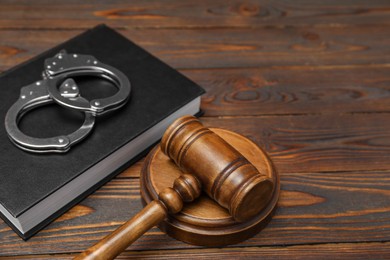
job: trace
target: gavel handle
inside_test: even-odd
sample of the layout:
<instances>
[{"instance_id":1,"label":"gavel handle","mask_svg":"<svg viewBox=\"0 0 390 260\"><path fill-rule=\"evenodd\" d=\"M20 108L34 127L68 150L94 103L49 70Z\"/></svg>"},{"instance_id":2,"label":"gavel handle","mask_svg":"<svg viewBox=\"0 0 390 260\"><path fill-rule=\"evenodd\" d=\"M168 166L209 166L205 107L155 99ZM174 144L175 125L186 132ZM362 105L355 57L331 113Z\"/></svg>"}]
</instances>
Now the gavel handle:
<instances>
[{"instance_id":1,"label":"gavel handle","mask_svg":"<svg viewBox=\"0 0 390 260\"><path fill-rule=\"evenodd\" d=\"M113 259L148 230L162 221L169 213L174 214L180 212L183 207L183 202L191 202L201 194L201 186L199 181L193 175L187 174L183 174L174 181L173 188L167 188L158 194L158 200L153 201L131 219L126 222L116 230L104 238L96 244L74 258L76 260L82 260Z\"/></svg>"},{"instance_id":2,"label":"gavel handle","mask_svg":"<svg viewBox=\"0 0 390 260\"><path fill-rule=\"evenodd\" d=\"M122 252L130 245L147 231L154 226L161 222L168 214L166 207L159 201L155 200L150 203L142 210L112 233L107 236L96 244L85 251L73 259L78 260L85 259L83 260L113 259Z\"/></svg>"}]
</instances>

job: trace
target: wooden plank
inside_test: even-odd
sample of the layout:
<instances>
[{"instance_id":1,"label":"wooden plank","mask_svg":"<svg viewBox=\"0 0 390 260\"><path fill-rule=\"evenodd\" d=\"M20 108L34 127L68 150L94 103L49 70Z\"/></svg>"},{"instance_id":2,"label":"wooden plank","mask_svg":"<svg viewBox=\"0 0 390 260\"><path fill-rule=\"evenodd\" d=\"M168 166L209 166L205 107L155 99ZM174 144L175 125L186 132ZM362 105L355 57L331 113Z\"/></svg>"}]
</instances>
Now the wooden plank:
<instances>
[{"instance_id":1,"label":"wooden plank","mask_svg":"<svg viewBox=\"0 0 390 260\"><path fill-rule=\"evenodd\" d=\"M355 26L379 24L390 24L389 14L390 6L388 2L379 0L363 1L307 1L303 0L297 1L256 1L220 0L214 1L200 0L196 2L172 0L168 1L134 1L130 3L122 0L112 1L95 1L91 3L81 3L75 0L52 4L52 2L43 0L31 2L27 1L2 1L0 3L0 28L25 29L54 29L87 28L99 23L105 23L117 28L179 28L246 27L273 27L296 26L310 26L314 25L325 27Z\"/></svg>"},{"instance_id":2,"label":"wooden plank","mask_svg":"<svg viewBox=\"0 0 390 260\"><path fill-rule=\"evenodd\" d=\"M260 259L293 259L320 259L324 258L350 259L387 259L390 254L390 243L386 242L380 243L374 242L372 243L352 243L330 244L290 246L282 246L272 247L268 246L260 247L237 247L215 248L206 248L201 250L193 249L168 250L132 251L127 251L118 256L117 259L171 259ZM25 255L13 257L3 257L4 260L11 259L72 259L77 254L69 254L59 255Z\"/></svg>"},{"instance_id":3,"label":"wooden plank","mask_svg":"<svg viewBox=\"0 0 390 260\"><path fill-rule=\"evenodd\" d=\"M118 259L167 259L253 259L309 259L349 259L353 258L370 259L388 259L390 252L390 243L361 243L349 244L343 243L341 244L309 245L298 246L266 247L248 247L244 248L240 247L232 248L219 248L196 250L187 250L159 251L140 252L128 251L120 255Z\"/></svg>"},{"instance_id":4,"label":"wooden plank","mask_svg":"<svg viewBox=\"0 0 390 260\"><path fill-rule=\"evenodd\" d=\"M179 30L121 30L120 32L172 66L179 69L200 68L219 68L258 67L274 68L280 66L307 66L308 68L327 65L361 65L376 66L390 63L390 36L388 38L389 26L368 26L361 28L356 27L350 28L341 27L333 28L301 28L287 27L270 30L262 28L258 29L225 29L193 30L189 29ZM33 57L40 53L57 45L82 32L82 30L47 30L29 31L1 30L0 35L0 70L4 70Z\"/></svg>"},{"instance_id":5,"label":"wooden plank","mask_svg":"<svg viewBox=\"0 0 390 260\"><path fill-rule=\"evenodd\" d=\"M154 227L119 258L205 259L270 258L289 259L293 257L313 259L324 258L388 258L390 251L390 195L388 99L389 93L390 41L389 37L390 15L390 2L381 0L277 1L200 0L196 2L169 0L163 2L155 0L126 2L121 0L106 1L98 0L90 4L72 0L63 3L44 0L30 1L0 0L0 72L36 55L102 22L118 29L125 35L205 87L208 91L201 102L206 116L202 118L206 125L228 128L248 136L269 152L281 174L282 192L278 210L270 225L255 237L233 247L206 249L187 245L170 238ZM138 175L142 164L141 160L28 241L24 243L0 220L0 258L7 258L69 259L107 234L141 209Z\"/></svg>"},{"instance_id":6,"label":"wooden plank","mask_svg":"<svg viewBox=\"0 0 390 260\"><path fill-rule=\"evenodd\" d=\"M228 118L220 121L213 118L207 118L203 121L209 126L214 126L229 129L240 133L252 139L269 153L279 171L284 172L316 172L364 170L389 169L390 143L390 125L387 120L388 114L370 114L342 115L329 114L321 116L317 115L306 116L266 117Z\"/></svg>"},{"instance_id":7,"label":"wooden plank","mask_svg":"<svg viewBox=\"0 0 390 260\"><path fill-rule=\"evenodd\" d=\"M228 129L239 133L251 139L267 152L273 160L280 173L311 172L356 171L386 170L390 169L390 125L387 113L378 114L368 114L338 115L334 114L301 116L275 116L253 117L228 117L222 118L202 117L201 121L208 127L218 127ZM126 177L137 177L141 167L141 163L135 168L130 168L119 176Z\"/></svg>"},{"instance_id":8,"label":"wooden plank","mask_svg":"<svg viewBox=\"0 0 390 260\"><path fill-rule=\"evenodd\" d=\"M266 115L309 114L360 112L385 112L390 111L390 64L386 66L369 66L345 67L333 66L309 67L302 66L283 68L255 68L206 70L183 70L184 74L206 89L206 93L203 97L201 106L207 116L247 116Z\"/></svg>"},{"instance_id":9,"label":"wooden plank","mask_svg":"<svg viewBox=\"0 0 390 260\"><path fill-rule=\"evenodd\" d=\"M388 213L390 209L390 171L371 171L367 172L300 173L281 174L282 191L277 211L271 222L264 230L254 237L241 243L239 247L254 246L279 246L324 243L385 242L390 242L390 217ZM0 256L6 256L32 254L70 253L83 250L102 238L141 209L141 205L139 193L139 181L135 178L123 178L113 180L64 215L28 241L24 242L1 221L0 226ZM182 243L171 238L154 228L132 245L128 250L159 250L193 248L200 248Z\"/></svg>"},{"instance_id":10,"label":"wooden plank","mask_svg":"<svg viewBox=\"0 0 390 260\"><path fill-rule=\"evenodd\" d=\"M390 111L390 64L381 66L329 66L311 67L299 66L295 67L263 68L221 69L210 70L206 69L182 70L185 75L207 90L202 99L201 107L207 116L252 116L275 115L302 115L306 114L386 112Z\"/></svg>"},{"instance_id":11,"label":"wooden plank","mask_svg":"<svg viewBox=\"0 0 390 260\"><path fill-rule=\"evenodd\" d=\"M207 116L249 116L301 114L348 113L384 112L390 111L390 63L388 66L354 67L323 66L314 68L305 66L292 68L264 68L220 69L210 70L206 69L190 70L181 70L185 75L207 90L203 97L201 106Z\"/></svg>"}]
</instances>

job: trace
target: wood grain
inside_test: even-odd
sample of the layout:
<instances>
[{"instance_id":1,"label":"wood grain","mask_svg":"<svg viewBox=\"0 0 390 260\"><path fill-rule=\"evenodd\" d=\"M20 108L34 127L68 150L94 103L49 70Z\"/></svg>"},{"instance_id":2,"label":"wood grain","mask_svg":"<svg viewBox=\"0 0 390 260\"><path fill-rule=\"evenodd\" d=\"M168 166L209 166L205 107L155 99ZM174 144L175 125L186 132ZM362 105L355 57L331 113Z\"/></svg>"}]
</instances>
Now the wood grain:
<instances>
[{"instance_id":1,"label":"wood grain","mask_svg":"<svg viewBox=\"0 0 390 260\"><path fill-rule=\"evenodd\" d=\"M158 194L158 198L150 202L139 212L133 217L127 221L113 232L109 234L97 243L83 252L74 259L77 260L107 260L115 258L147 231L164 220L168 215L168 213L175 214L181 211L185 202L191 202L201 194L201 186L199 180L194 176L190 174L183 174L176 178L172 187L167 187Z\"/></svg>"},{"instance_id":2,"label":"wood grain","mask_svg":"<svg viewBox=\"0 0 390 260\"><path fill-rule=\"evenodd\" d=\"M222 129L210 129L219 136L202 127L190 117L179 119L172 124L163 136L160 147L156 147L147 157L141 175L141 195L144 202L148 203L152 200L157 198L157 194L173 184L175 179L183 173L179 169L167 155L187 170L183 171L198 176L206 193L191 204L186 204L181 212L175 216L171 216L159 225L160 229L172 237L181 241L196 245L207 246L223 246L239 243L255 235L266 226L273 215L278 201L280 190L280 183L279 178L268 158L261 149L249 140L235 133ZM249 180L244 186L247 196L257 196L251 200L242 200L240 207L230 214L226 209L230 207L230 211L235 205L227 203L229 198L240 189L241 184L240 180ZM253 214L250 221L240 220L240 224L232 220L242 213L242 217L248 214ZM214 166L215 162L210 163L211 154L220 157L218 161L222 167ZM191 167L192 158L197 158L196 164L208 165L205 167ZM239 176L233 185L231 176ZM189 149L184 153L179 154L175 152L185 150ZM207 158L198 153L210 154ZM223 140L227 141L232 147L229 147ZM193 135L185 134L189 130ZM191 140L190 146L185 140ZM233 146L239 153L233 151ZM210 152L214 149L220 152ZM250 174L252 178L244 177ZM256 203L249 205L251 201ZM246 168L246 172L242 170Z\"/></svg>"},{"instance_id":3,"label":"wood grain","mask_svg":"<svg viewBox=\"0 0 390 260\"><path fill-rule=\"evenodd\" d=\"M385 120L389 114L366 114L344 115L328 114L330 115L292 116L281 117L229 118L217 121L212 118L204 120L207 126L216 124L220 127L239 132L255 141L269 153L277 168L281 172L318 172L364 170L387 170L389 166L389 131L390 127Z\"/></svg>"},{"instance_id":4,"label":"wood grain","mask_svg":"<svg viewBox=\"0 0 390 260\"><path fill-rule=\"evenodd\" d=\"M380 241L388 241L390 237L390 220L388 212L390 211L389 162L389 124L384 119L388 114L378 114L290 116L240 117L228 117L222 118L206 117L202 119L206 126L216 126L237 131L248 136L269 152L281 174L282 189L280 206L269 226L254 238L242 243L242 246L253 246L279 244L290 244ZM45 229L26 243L22 241L3 223L0 227L0 255L25 254L32 252L48 253L81 251L95 242L140 210L139 186L137 178L125 178L130 175L123 174L120 178L110 182L83 202L81 208L70 211L71 217L65 216ZM151 247L155 249L186 248L191 247L169 238L155 228L131 247L140 251ZM136 176L138 166L128 170L131 176Z\"/></svg>"},{"instance_id":5,"label":"wood grain","mask_svg":"<svg viewBox=\"0 0 390 260\"><path fill-rule=\"evenodd\" d=\"M130 3L122 0L83 2L72 0L64 2L54 1L0 0L0 71L6 70L100 23L108 24L170 65L179 70L208 90L201 103L206 115L202 119L206 126L226 128L246 135L270 153L281 175L282 191L278 211L268 227L252 239L231 247L206 249L187 245L170 238L155 228L150 231L121 255L118 259L259 259L303 259L335 258L340 259L388 259L390 254L390 192L389 137L390 3L382 0L332 0L328 1L286 0L281 1L251 0L180 1L136 0ZM139 193L139 175L143 159L66 213L27 242L22 241L4 222L0 221L0 259L70 259L122 224L142 208Z\"/></svg>"},{"instance_id":6,"label":"wood grain","mask_svg":"<svg viewBox=\"0 0 390 260\"><path fill-rule=\"evenodd\" d=\"M334 113L345 113L390 112L390 64L371 65L369 70L366 66L320 66L316 67L306 66L261 68L203 69L185 69L180 71L204 88L206 92L202 98L201 106L207 116L247 116L280 115L292 114L296 115ZM139 162L137 167L142 167Z\"/></svg>"},{"instance_id":7,"label":"wood grain","mask_svg":"<svg viewBox=\"0 0 390 260\"><path fill-rule=\"evenodd\" d=\"M375 112L390 112L390 64L388 65L374 65L370 67L366 66L325 66L313 67L309 66L256 68L215 69L211 70L205 69L183 70L183 73L206 89L206 93L203 97L201 106L204 110L206 116L249 116L299 114L350 113Z\"/></svg>"},{"instance_id":8,"label":"wood grain","mask_svg":"<svg viewBox=\"0 0 390 260\"><path fill-rule=\"evenodd\" d=\"M390 125L383 119L389 116L385 114L374 114L336 115L332 114L303 116L273 116L241 118L229 118L219 119L205 117L201 120L209 127L217 126L238 132L252 139L269 153L277 168L281 172L309 172L363 170L387 170L389 166L389 135ZM119 177L139 177L140 164L144 161L140 161L134 168L132 167L123 172Z\"/></svg>"},{"instance_id":9,"label":"wood grain","mask_svg":"<svg viewBox=\"0 0 390 260\"><path fill-rule=\"evenodd\" d=\"M236 258L245 259L271 259L292 259L292 257L296 259L318 259L324 257L342 259L388 259L390 252L390 242L373 242L371 243L351 243L329 244L306 245L292 246L282 246L272 247L268 246L260 247L239 247L217 248L204 249L200 250L196 249L186 249L155 251L133 251L129 250L121 254L117 259L207 259L238 259ZM56 255L25 255L17 257L2 257L3 260L12 259L16 260L23 259L71 259L75 255L63 254Z\"/></svg>"},{"instance_id":10,"label":"wood grain","mask_svg":"<svg viewBox=\"0 0 390 260\"><path fill-rule=\"evenodd\" d=\"M45 1L34 1L34 5L28 1L19 1L1 0L0 5L0 28L15 29L52 29L89 28L99 23L106 23L112 27L121 28L189 28L234 27L238 28L251 27L318 26L326 27L355 26L371 24L390 24L390 20L388 15L390 11L388 2L379 0L363 1L307 1L303 0L295 1L262 1L250 0L246 1L232 0L220 0L214 1L200 0L195 3L191 1L170 0L161 2L156 0L150 1L134 1L130 3L121 0L111 1L98 1L81 3L75 0L50 4Z\"/></svg>"},{"instance_id":11,"label":"wood grain","mask_svg":"<svg viewBox=\"0 0 390 260\"><path fill-rule=\"evenodd\" d=\"M122 254L118 259L150 259L154 258L163 259L234 259L240 258L245 259L303 259L335 258L340 259L365 259L369 258L374 259L388 259L390 252L390 245L387 243L367 243L353 244L344 243L340 244L308 245L297 246L267 247L250 247L244 248L240 247L234 248L209 249L197 250L192 249L188 250L176 250L160 252L140 252L128 251Z\"/></svg>"},{"instance_id":12,"label":"wood grain","mask_svg":"<svg viewBox=\"0 0 390 260\"><path fill-rule=\"evenodd\" d=\"M268 226L256 236L239 244L240 247L251 246L296 245L320 243L373 242L390 241L390 217L388 213L390 209L390 172L380 171L369 172L297 173L281 174L282 191L279 206L275 215ZM54 222L27 242L22 241L7 225L1 222L0 227L0 256L23 255L31 253L47 254L54 253L70 253L84 250L109 233L141 209L140 199L131 197L132 194L139 192L138 179L115 179L81 203L84 210L80 210L80 216L74 213L79 209L74 209L72 214L73 218ZM191 248L197 248L172 239L157 229L152 229L132 245L128 250L161 250ZM85 215L85 207L90 208L89 214ZM115 196L126 193L126 198Z\"/></svg>"},{"instance_id":13,"label":"wood grain","mask_svg":"<svg viewBox=\"0 0 390 260\"><path fill-rule=\"evenodd\" d=\"M179 69L198 68L221 68L289 66L358 65L390 64L390 40L388 36L389 26L374 26L357 27L315 28L306 28L284 27L271 30L263 28L255 29L206 29L202 30L192 29L182 29L172 30L164 29L156 30L152 29L138 30L120 30L121 33L172 66ZM21 31L13 30L0 30L0 70L4 70L22 62L83 32L83 30L43 30L31 31L25 30L24 36L20 38Z\"/></svg>"},{"instance_id":14,"label":"wood grain","mask_svg":"<svg viewBox=\"0 0 390 260\"><path fill-rule=\"evenodd\" d=\"M279 172L285 173L298 172L320 172L370 170L388 170L389 166L390 138L390 126L388 122L389 114L385 113L352 114L338 115L334 114L314 115L248 117L225 117L221 118L209 117L203 117L202 121L208 127L218 127L228 129L244 135L256 143L270 155ZM130 168L119 176L125 177L135 177L139 175L138 166L134 169Z\"/></svg>"}]
</instances>

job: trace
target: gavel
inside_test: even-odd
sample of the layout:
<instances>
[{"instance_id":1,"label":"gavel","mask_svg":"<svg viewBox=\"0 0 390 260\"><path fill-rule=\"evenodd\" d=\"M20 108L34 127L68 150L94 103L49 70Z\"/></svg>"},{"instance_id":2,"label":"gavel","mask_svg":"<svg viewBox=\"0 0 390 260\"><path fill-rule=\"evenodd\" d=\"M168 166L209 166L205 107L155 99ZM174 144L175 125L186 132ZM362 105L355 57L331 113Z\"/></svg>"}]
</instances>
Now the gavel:
<instances>
[{"instance_id":1,"label":"gavel","mask_svg":"<svg viewBox=\"0 0 390 260\"><path fill-rule=\"evenodd\" d=\"M168 127L161 140L161 149L184 173L174 181L172 188L168 187L160 192L157 199L152 201L142 210L112 233L79 255L74 259L113 259L123 251L149 229L161 222L170 214L175 214L181 211L184 203L192 202L200 195L202 190L221 206L227 209L234 220L238 222L248 221L259 213L267 204L274 186L273 180L260 172L239 152L214 132L203 126L199 120L192 116L185 116L176 120Z\"/></svg>"}]
</instances>

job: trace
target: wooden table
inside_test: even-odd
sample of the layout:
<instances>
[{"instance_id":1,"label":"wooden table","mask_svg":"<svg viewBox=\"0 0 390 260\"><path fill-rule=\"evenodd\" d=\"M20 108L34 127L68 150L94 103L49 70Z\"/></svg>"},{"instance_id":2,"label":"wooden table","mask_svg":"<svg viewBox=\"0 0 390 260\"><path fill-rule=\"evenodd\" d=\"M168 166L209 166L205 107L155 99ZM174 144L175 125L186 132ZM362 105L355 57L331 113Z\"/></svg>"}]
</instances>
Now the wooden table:
<instances>
[{"instance_id":1,"label":"wooden table","mask_svg":"<svg viewBox=\"0 0 390 260\"><path fill-rule=\"evenodd\" d=\"M273 258L279 259L351 257L368 258L390 258L390 2L377 0L363 1L350 0L346 1L242 1L236 0L200 1L83 1L12 1L0 0L0 70L6 70L100 23L106 23L137 43L205 88L207 92L203 97L201 106L205 113L201 120L208 126L221 127L243 133L268 151L280 173L282 191L278 209L271 223L259 234L243 243L223 248L200 248L174 240L154 227L118 258L204 259ZM140 161L122 173L47 227L27 242L22 241L7 225L0 221L0 256L7 258L69 259L103 237L141 209L139 186Z\"/></svg>"}]
</instances>

